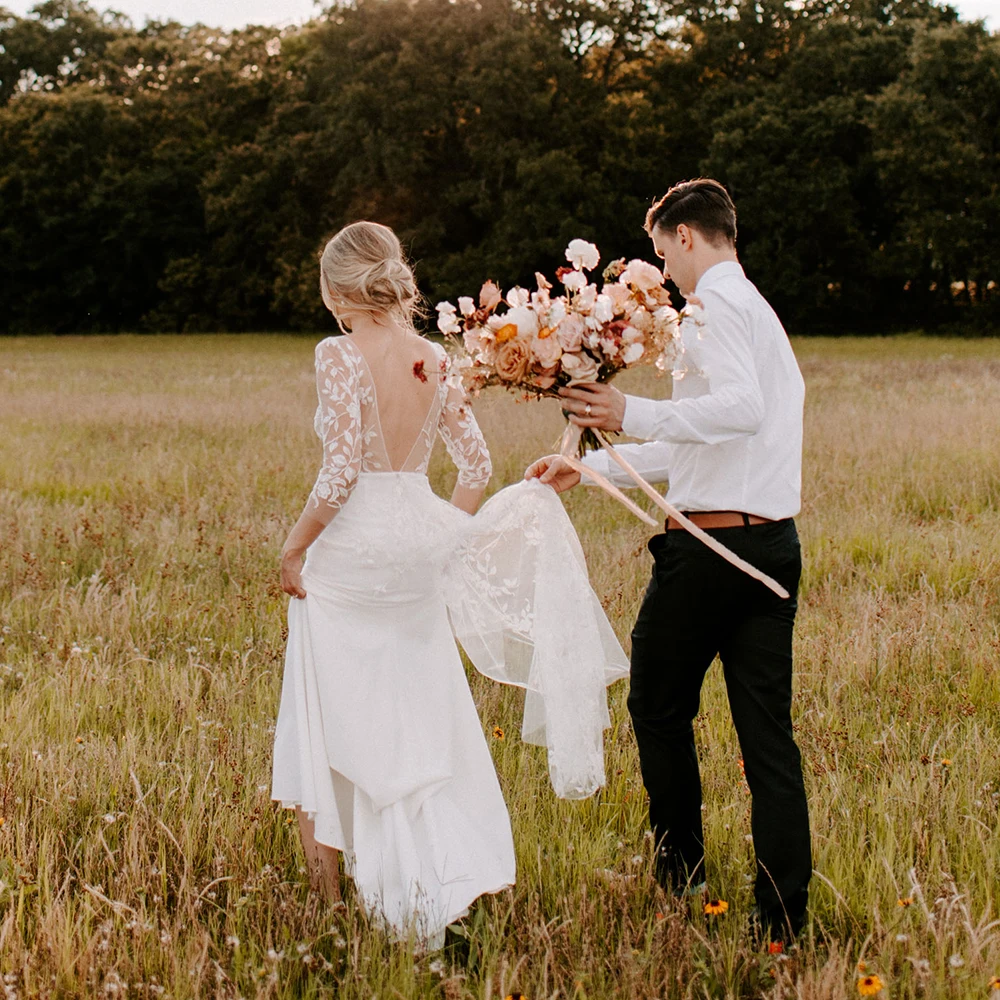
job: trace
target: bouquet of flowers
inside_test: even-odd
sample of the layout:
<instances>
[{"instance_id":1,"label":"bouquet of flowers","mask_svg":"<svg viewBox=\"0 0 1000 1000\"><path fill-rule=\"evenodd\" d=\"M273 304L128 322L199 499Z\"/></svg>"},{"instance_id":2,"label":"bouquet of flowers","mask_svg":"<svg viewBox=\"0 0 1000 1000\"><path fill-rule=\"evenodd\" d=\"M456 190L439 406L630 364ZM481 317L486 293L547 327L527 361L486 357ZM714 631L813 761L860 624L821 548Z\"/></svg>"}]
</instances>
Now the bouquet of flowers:
<instances>
[{"instance_id":1,"label":"bouquet of flowers","mask_svg":"<svg viewBox=\"0 0 1000 1000\"><path fill-rule=\"evenodd\" d=\"M587 275L600 263L600 253L594 244L579 239L571 241L565 253L570 266L561 267L556 275L564 290L559 295L544 275L537 273L537 291L515 287L504 296L492 280L483 285L477 302L471 297L458 298L458 308L448 301L437 304L439 330L459 346L452 353L451 374L459 377L473 396L489 385L500 385L530 397L556 395L560 387L590 382L607 382L625 368L648 364L682 378L679 364L683 349L679 330L687 318L699 323L697 307L688 306L680 313L672 307L661 270L644 260L616 260L604 270L602 288Z\"/></svg>"}]
</instances>

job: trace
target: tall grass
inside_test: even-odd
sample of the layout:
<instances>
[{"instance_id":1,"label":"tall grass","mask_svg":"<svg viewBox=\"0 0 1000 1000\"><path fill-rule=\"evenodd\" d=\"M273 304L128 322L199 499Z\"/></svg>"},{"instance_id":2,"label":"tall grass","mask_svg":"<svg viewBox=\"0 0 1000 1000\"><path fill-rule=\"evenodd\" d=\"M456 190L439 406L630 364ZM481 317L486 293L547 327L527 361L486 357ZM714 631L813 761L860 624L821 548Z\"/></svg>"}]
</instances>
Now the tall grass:
<instances>
[{"instance_id":1,"label":"tall grass","mask_svg":"<svg viewBox=\"0 0 1000 1000\"><path fill-rule=\"evenodd\" d=\"M745 934L752 868L748 798L719 670L710 673L697 726L702 754L710 888L731 904L723 918L688 912L653 888L643 792L621 684L611 690L614 726L607 739L608 785L587 803L557 802L549 789L543 752L518 744L518 694L471 677L485 732L502 727L505 739L489 738L513 820L519 872L513 891L478 902L453 948L416 959L370 926L348 893L346 907L329 909L310 896L291 818L268 801L269 755L281 675L285 599L277 586L276 553L311 484L317 461L310 341L290 337L220 337L4 340L0 350L0 966L7 997L497 998L519 989L531 998L840 998L857 995L859 962L886 985L882 997L984 998L1000 967L1000 726L1000 343L919 339L800 341L796 345L809 388L802 532L806 565L797 640L797 724L812 811L815 869L809 925L799 945L783 956L761 953ZM579 490L565 498L587 553L595 587L625 645L649 569L645 527L602 493ZM503 395L484 397L476 407L495 455L497 488L519 477L527 461L555 445L562 423L555 404L518 404ZM668 385L642 374L622 380L627 389L661 395ZM454 475L437 455L431 481L446 492Z\"/></svg>"}]
</instances>

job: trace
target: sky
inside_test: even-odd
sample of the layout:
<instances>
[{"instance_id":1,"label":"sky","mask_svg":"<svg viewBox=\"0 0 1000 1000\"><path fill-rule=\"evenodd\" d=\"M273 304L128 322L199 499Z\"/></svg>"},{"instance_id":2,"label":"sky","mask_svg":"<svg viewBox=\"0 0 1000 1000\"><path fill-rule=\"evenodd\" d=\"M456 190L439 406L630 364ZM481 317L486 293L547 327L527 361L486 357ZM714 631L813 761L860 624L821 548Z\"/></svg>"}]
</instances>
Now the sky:
<instances>
[{"instance_id":1,"label":"sky","mask_svg":"<svg viewBox=\"0 0 1000 1000\"><path fill-rule=\"evenodd\" d=\"M125 13L139 26L149 18L171 19L186 23L200 21L215 26L227 28L238 27L250 23L283 25L308 18L317 8L313 0L96 0L93 5L99 9L112 7ZM1000 0L950 0L965 19L985 18L990 30L1000 30ZM22 16L36 0L0 0L0 7L7 7Z\"/></svg>"}]
</instances>

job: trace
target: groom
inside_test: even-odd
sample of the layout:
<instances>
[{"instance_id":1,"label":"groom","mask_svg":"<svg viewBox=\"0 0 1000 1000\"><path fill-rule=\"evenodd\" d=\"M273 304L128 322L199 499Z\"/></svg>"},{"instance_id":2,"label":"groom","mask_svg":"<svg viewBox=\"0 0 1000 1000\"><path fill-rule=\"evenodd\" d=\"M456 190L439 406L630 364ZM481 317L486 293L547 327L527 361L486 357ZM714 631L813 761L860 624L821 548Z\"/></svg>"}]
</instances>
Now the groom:
<instances>
[{"instance_id":1,"label":"groom","mask_svg":"<svg viewBox=\"0 0 1000 1000\"><path fill-rule=\"evenodd\" d=\"M650 539L654 568L632 635L630 710L656 840L658 880L676 893L701 889L705 880L701 785L692 724L698 712L703 678L717 654L720 658L752 798L752 830L757 862L755 918L763 935L787 941L803 928L812 866L807 806L800 760L791 722L793 626L802 560L793 516L800 510L803 382L787 336L773 310L745 276L736 256L736 210L725 188L715 180L699 179L674 185L647 213L646 228L667 275L685 297L700 300L705 309L705 328L684 331L686 375L676 379L668 402L625 395L606 383L563 388L563 405L576 425L623 432L648 442L619 449L646 480L669 483L668 501L743 558L781 583L792 596L784 600L728 563L668 518L665 532ZM562 491L578 484L581 477L556 455L536 461L524 474ZM588 455L585 463L620 485L633 486L602 451Z\"/></svg>"}]
</instances>

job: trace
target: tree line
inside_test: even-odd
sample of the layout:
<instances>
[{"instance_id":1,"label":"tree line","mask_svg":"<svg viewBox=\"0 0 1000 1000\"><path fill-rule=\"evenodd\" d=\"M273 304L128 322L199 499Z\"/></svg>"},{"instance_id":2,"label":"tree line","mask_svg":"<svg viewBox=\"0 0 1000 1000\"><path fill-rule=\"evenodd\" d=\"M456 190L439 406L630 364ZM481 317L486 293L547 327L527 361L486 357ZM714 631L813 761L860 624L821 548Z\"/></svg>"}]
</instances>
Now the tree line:
<instances>
[{"instance_id":1,"label":"tree line","mask_svg":"<svg viewBox=\"0 0 1000 1000\"><path fill-rule=\"evenodd\" d=\"M317 253L325 239L347 221L369 217L395 227L415 258L420 285L431 302L473 292L489 276L505 287L558 267L567 241L578 236L597 242L606 259L651 253L641 224L650 201L677 180L708 174L726 183L739 209L743 265L793 333L863 332L954 324L992 330L1000 314L1000 37L932 0L348 0L295 29L249 28L237 31L155 22L142 27L77 0L45 0L22 18L0 8L0 332L315 330L330 327L318 293Z\"/></svg>"}]
</instances>

